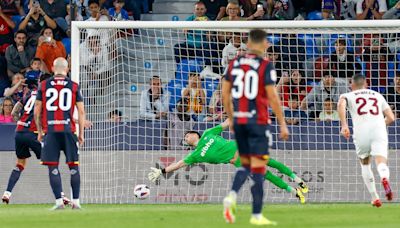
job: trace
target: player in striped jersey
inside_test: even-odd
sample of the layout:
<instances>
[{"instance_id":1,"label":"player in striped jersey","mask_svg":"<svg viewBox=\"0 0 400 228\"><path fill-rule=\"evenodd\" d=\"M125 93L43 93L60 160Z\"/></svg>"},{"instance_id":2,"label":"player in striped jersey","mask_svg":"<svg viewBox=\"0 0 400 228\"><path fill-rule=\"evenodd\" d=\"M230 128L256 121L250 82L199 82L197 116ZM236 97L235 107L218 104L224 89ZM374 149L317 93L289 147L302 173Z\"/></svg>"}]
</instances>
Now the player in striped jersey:
<instances>
[{"instance_id":1,"label":"player in striped jersey","mask_svg":"<svg viewBox=\"0 0 400 228\"><path fill-rule=\"evenodd\" d=\"M16 166L11 173L8 183L7 188L2 197L2 202L8 204L14 187L18 181L22 172L25 168L27 159L31 156L30 149L34 152L37 158L40 159L41 153L41 145L39 141L37 141L37 130L36 125L33 118L33 109L36 98L37 92L37 88L38 84L37 80L27 80L26 83L30 91L24 96L22 100L16 103L12 112L13 117L17 124L15 138L16 153L17 159ZM46 80L48 78L52 76L48 74L44 74L40 77L40 81ZM64 204L69 204L69 199L65 197L63 191L62 194Z\"/></svg>"},{"instance_id":2,"label":"player in striped jersey","mask_svg":"<svg viewBox=\"0 0 400 228\"><path fill-rule=\"evenodd\" d=\"M48 165L50 184L56 199L56 204L52 209L65 209L61 195L62 189L61 178L58 167L60 155L60 151L63 150L70 170L71 178L71 185L73 198L72 201L72 209L81 209L79 200L80 188L79 154L78 149L78 144L83 145L84 141L84 134L85 114L82 96L78 84L67 77L68 70L68 63L66 59L62 58L57 58L53 64L54 77L46 80L40 83L35 103L34 116L38 132L38 141L43 142L41 161L43 165ZM76 136L76 128L73 116L75 109L75 105L78 111L79 136Z\"/></svg>"}]
</instances>

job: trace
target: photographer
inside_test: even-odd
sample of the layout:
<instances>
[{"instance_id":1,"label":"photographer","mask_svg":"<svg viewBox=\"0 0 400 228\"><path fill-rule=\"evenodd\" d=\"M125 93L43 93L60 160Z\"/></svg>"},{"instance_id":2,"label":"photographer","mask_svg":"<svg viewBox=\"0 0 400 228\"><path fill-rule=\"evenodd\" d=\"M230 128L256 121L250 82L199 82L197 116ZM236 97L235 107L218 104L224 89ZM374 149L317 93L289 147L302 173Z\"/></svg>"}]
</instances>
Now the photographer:
<instances>
[{"instance_id":1,"label":"photographer","mask_svg":"<svg viewBox=\"0 0 400 228\"><path fill-rule=\"evenodd\" d=\"M36 57L41 59L42 60L44 64L42 64L42 71L50 73L52 72L52 67L53 63L56 58L61 57L66 58L67 56L65 48L63 44L59 41L54 40L53 34L53 30L51 28L47 27L41 32L41 36L39 38L38 46L37 48Z\"/></svg>"}]
</instances>

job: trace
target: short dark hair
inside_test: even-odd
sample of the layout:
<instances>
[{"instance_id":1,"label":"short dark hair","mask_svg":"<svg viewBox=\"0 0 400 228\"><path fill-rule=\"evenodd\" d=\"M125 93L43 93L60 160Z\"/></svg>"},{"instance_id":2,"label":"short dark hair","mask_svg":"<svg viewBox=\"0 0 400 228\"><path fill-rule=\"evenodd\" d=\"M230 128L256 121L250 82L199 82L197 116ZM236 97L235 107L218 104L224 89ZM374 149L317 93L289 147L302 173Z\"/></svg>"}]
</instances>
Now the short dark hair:
<instances>
[{"instance_id":1,"label":"short dark hair","mask_svg":"<svg viewBox=\"0 0 400 228\"><path fill-rule=\"evenodd\" d=\"M356 85L362 85L364 84L366 79L364 75L360 73L356 73L358 74L353 75L352 80Z\"/></svg>"},{"instance_id":2,"label":"short dark hair","mask_svg":"<svg viewBox=\"0 0 400 228\"><path fill-rule=\"evenodd\" d=\"M27 32L24 30L17 30L19 31L15 32L14 37L15 39L17 35L20 34L25 34L26 38L27 36Z\"/></svg>"},{"instance_id":3,"label":"short dark hair","mask_svg":"<svg viewBox=\"0 0 400 228\"><path fill-rule=\"evenodd\" d=\"M267 34L264 30L258 29L254 29L250 31L249 36L249 40L254 43L259 43L263 42L266 38Z\"/></svg>"},{"instance_id":4,"label":"short dark hair","mask_svg":"<svg viewBox=\"0 0 400 228\"><path fill-rule=\"evenodd\" d=\"M40 76L40 81L42 81L47 80L47 79L52 77L52 75L48 73L45 73Z\"/></svg>"},{"instance_id":5,"label":"short dark hair","mask_svg":"<svg viewBox=\"0 0 400 228\"><path fill-rule=\"evenodd\" d=\"M116 115L120 117L122 117L122 112L116 109L112 111L109 113L109 117L110 119L112 115Z\"/></svg>"},{"instance_id":6,"label":"short dark hair","mask_svg":"<svg viewBox=\"0 0 400 228\"><path fill-rule=\"evenodd\" d=\"M199 139L201 138L201 134L199 132L191 130L185 132L184 137L188 134L198 134L196 135L200 138Z\"/></svg>"},{"instance_id":7,"label":"short dark hair","mask_svg":"<svg viewBox=\"0 0 400 228\"><path fill-rule=\"evenodd\" d=\"M92 4L97 4L99 7L100 5L98 0L89 0L88 2L88 6L90 6Z\"/></svg>"},{"instance_id":8,"label":"short dark hair","mask_svg":"<svg viewBox=\"0 0 400 228\"><path fill-rule=\"evenodd\" d=\"M45 30L50 29L52 32L54 37L54 32L52 28L48 26L47 26L45 27L41 30L40 35L43 35Z\"/></svg>"},{"instance_id":9,"label":"short dark hair","mask_svg":"<svg viewBox=\"0 0 400 228\"><path fill-rule=\"evenodd\" d=\"M333 102L333 99L331 97L327 97L324 101L325 102L329 101L332 102Z\"/></svg>"},{"instance_id":10,"label":"short dark hair","mask_svg":"<svg viewBox=\"0 0 400 228\"><path fill-rule=\"evenodd\" d=\"M346 46L346 40L343 38L338 38L335 43L338 44L340 44Z\"/></svg>"},{"instance_id":11,"label":"short dark hair","mask_svg":"<svg viewBox=\"0 0 400 228\"><path fill-rule=\"evenodd\" d=\"M41 62L43 60L39 59L41 58L35 57L30 61L30 65L31 65L35 62L37 61Z\"/></svg>"},{"instance_id":12,"label":"short dark hair","mask_svg":"<svg viewBox=\"0 0 400 228\"><path fill-rule=\"evenodd\" d=\"M156 79L161 81L161 80L160 76L156 75L155 75L151 77L149 81L149 83L153 83L151 82Z\"/></svg>"}]
</instances>

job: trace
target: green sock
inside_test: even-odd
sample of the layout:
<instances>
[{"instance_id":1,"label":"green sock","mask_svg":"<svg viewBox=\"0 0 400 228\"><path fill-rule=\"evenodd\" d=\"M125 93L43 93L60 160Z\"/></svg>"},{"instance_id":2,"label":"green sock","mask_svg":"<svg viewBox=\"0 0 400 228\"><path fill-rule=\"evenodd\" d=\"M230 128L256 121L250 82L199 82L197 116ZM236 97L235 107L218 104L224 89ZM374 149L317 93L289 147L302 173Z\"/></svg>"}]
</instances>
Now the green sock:
<instances>
[{"instance_id":1,"label":"green sock","mask_svg":"<svg viewBox=\"0 0 400 228\"><path fill-rule=\"evenodd\" d=\"M276 160L270 158L268 164L268 166L276 169L287 176L288 176L293 179L295 179L291 176L295 175L291 169L283 164L284 163L281 163Z\"/></svg>"},{"instance_id":2,"label":"green sock","mask_svg":"<svg viewBox=\"0 0 400 228\"><path fill-rule=\"evenodd\" d=\"M280 178L269 171L267 171L267 173L265 175L265 179L269 181L275 185L276 186L289 192L293 192L292 191L293 188L290 186L284 181Z\"/></svg>"}]
</instances>

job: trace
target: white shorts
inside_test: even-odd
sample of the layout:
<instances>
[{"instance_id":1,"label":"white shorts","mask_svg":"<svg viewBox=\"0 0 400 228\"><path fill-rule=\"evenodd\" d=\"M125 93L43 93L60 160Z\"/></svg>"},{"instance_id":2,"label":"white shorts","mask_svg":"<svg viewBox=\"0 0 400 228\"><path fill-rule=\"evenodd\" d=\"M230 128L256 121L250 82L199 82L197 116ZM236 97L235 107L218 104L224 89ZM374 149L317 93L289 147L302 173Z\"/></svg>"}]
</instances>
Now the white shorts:
<instances>
[{"instance_id":1,"label":"white shorts","mask_svg":"<svg viewBox=\"0 0 400 228\"><path fill-rule=\"evenodd\" d=\"M354 135L353 137L357 155L360 159L363 159L370 156L381 156L387 158L388 154L388 145L387 132L385 136L385 134L374 134L370 132L368 133L371 133L367 135L363 134L359 136L358 135Z\"/></svg>"}]
</instances>

